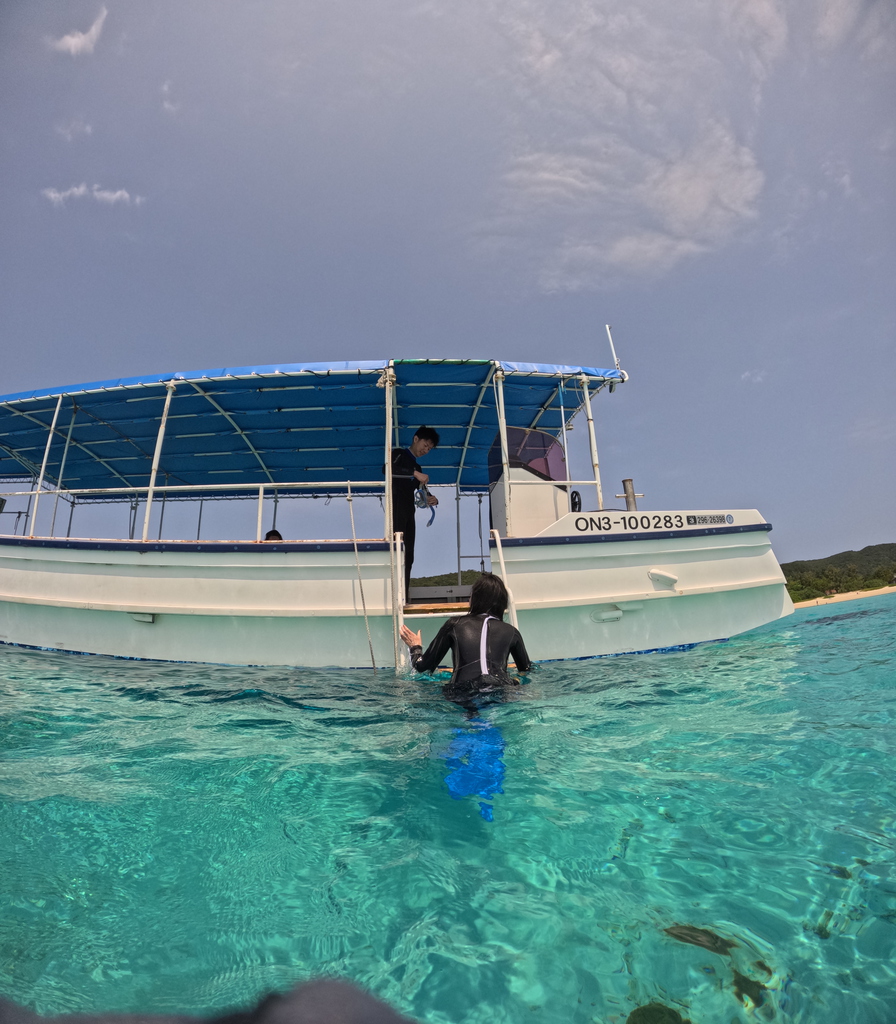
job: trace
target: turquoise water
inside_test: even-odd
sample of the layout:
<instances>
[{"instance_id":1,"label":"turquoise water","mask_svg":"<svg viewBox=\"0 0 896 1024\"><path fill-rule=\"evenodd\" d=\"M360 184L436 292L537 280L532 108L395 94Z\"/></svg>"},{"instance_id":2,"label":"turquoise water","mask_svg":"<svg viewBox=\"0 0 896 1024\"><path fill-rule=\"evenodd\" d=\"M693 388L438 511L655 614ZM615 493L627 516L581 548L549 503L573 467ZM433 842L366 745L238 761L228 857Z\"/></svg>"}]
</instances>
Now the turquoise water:
<instances>
[{"instance_id":1,"label":"turquoise water","mask_svg":"<svg viewBox=\"0 0 896 1024\"><path fill-rule=\"evenodd\" d=\"M320 973L351 977L419 1020L436 1024L622 1024L634 1007L658 1000L698 1024L762 1021L874 1024L896 1020L896 794L893 723L896 706L896 596L809 609L745 637L680 653L546 665L508 703L485 707L471 720L430 681L400 681L367 672L256 670L130 662L0 648L0 993L46 1014L86 1010L212 1013Z\"/></svg>"}]
</instances>

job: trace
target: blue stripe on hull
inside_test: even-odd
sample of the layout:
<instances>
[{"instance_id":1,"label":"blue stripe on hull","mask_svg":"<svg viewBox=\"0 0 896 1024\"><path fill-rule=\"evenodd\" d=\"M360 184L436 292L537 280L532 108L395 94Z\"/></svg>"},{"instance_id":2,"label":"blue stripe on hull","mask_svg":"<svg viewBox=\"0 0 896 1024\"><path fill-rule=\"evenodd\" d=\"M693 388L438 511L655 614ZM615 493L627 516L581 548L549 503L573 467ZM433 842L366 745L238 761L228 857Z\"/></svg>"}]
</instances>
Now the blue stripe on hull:
<instances>
[{"instance_id":1,"label":"blue stripe on hull","mask_svg":"<svg viewBox=\"0 0 896 1024\"><path fill-rule=\"evenodd\" d=\"M672 539L678 537L694 537L764 531L768 533L772 528L770 523L736 526L714 527L695 529L619 534L590 534L519 538L501 538L502 548L569 544L635 541L657 539ZM495 539L490 539L490 547L496 547Z\"/></svg>"},{"instance_id":2,"label":"blue stripe on hull","mask_svg":"<svg viewBox=\"0 0 896 1024\"><path fill-rule=\"evenodd\" d=\"M0 646L25 650L38 651L85 657L105 657L121 660L175 664L217 664L223 667L250 668L271 668L271 665L254 665L184 661L165 659L146 658L125 655L103 654L43 646L25 644L8 641L0 641ZM700 642L633 651L629 651L555 659L534 660L533 665L557 663L571 661L580 661L651 654L685 652L710 643L728 642L729 638L724 637ZM332 666L335 671L363 671L371 666ZM451 668L442 668L443 672L451 673ZM303 666L281 666L299 669ZM319 666L312 670L320 670Z\"/></svg>"},{"instance_id":3,"label":"blue stripe on hull","mask_svg":"<svg viewBox=\"0 0 896 1024\"><path fill-rule=\"evenodd\" d=\"M327 551L350 552L355 550L352 542L297 541L293 542L148 542L124 540L106 541L63 539L17 538L0 538L0 548L5 545L32 547L109 551L120 550L140 553L153 552L195 552L217 553L234 551L259 553L278 552L310 552ZM389 551L389 544L385 541L358 541L358 551Z\"/></svg>"},{"instance_id":4,"label":"blue stripe on hull","mask_svg":"<svg viewBox=\"0 0 896 1024\"><path fill-rule=\"evenodd\" d=\"M38 651L83 657L111 658L117 660L122 660L168 664L216 665L220 667L247 668L258 668L269 669L273 667L292 668L301 668L305 666L288 664L280 666L273 666L266 664L222 663L169 659L149 658L126 655L120 655L80 651L44 646L26 644L9 641L0 641L0 646L33 651ZM308 669L316 671L331 668L336 671L358 671L371 668L368 666L319 666Z\"/></svg>"}]
</instances>

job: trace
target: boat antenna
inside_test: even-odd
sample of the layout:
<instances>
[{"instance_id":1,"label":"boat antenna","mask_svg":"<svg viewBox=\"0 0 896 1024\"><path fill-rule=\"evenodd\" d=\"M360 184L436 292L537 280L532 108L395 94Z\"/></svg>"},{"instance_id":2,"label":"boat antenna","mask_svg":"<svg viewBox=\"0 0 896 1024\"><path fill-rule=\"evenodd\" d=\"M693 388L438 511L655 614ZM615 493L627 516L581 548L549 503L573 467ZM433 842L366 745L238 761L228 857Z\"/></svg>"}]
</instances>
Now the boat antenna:
<instances>
[{"instance_id":1,"label":"boat antenna","mask_svg":"<svg viewBox=\"0 0 896 1024\"><path fill-rule=\"evenodd\" d=\"M608 337L614 364L616 370L621 370L620 363L617 356L611 333L611 325L605 325Z\"/></svg>"}]
</instances>

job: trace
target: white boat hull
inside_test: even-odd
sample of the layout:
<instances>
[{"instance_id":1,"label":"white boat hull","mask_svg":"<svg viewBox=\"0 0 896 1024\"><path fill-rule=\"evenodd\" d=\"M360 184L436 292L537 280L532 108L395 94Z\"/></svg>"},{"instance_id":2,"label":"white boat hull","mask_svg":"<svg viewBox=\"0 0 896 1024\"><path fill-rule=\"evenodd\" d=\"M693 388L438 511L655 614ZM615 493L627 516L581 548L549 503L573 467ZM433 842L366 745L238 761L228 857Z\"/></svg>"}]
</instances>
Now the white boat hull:
<instances>
[{"instance_id":1,"label":"white boat hull","mask_svg":"<svg viewBox=\"0 0 896 1024\"><path fill-rule=\"evenodd\" d=\"M66 651L168 661L228 664L357 668L371 665L368 626L377 666L394 666L389 552L384 541L359 541L363 597L351 542L309 542L279 545L232 543L197 544L31 540L0 538L0 642ZM659 514L659 528L634 531L628 521L605 530L589 527L594 515L564 517L536 538L503 538L501 551L521 630L534 661L579 658L672 648L726 638L791 613L792 606L768 539L768 527L756 512ZM663 529L663 519L701 516L729 517L734 524ZM405 615L412 629L423 628L425 641L433 638L445 615Z\"/></svg>"},{"instance_id":2,"label":"white boat hull","mask_svg":"<svg viewBox=\"0 0 896 1024\"><path fill-rule=\"evenodd\" d=\"M364 667L372 664L363 611L365 601L377 665L394 665L389 554L386 542L360 541L358 555L364 588L363 601L351 542L312 542L273 546L247 543L177 543L14 541L0 539L0 642L58 650L132 658L217 664Z\"/></svg>"},{"instance_id":3,"label":"white boat hull","mask_svg":"<svg viewBox=\"0 0 896 1024\"><path fill-rule=\"evenodd\" d=\"M596 524L609 529L582 528L586 522L594 524L596 514L569 514L537 537L502 540L504 562L522 633L539 661L657 650L727 638L790 614L793 610L782 573L769 543L769 527L754 509L729 512L603 513Z\"/></svg>"}]
</instances>

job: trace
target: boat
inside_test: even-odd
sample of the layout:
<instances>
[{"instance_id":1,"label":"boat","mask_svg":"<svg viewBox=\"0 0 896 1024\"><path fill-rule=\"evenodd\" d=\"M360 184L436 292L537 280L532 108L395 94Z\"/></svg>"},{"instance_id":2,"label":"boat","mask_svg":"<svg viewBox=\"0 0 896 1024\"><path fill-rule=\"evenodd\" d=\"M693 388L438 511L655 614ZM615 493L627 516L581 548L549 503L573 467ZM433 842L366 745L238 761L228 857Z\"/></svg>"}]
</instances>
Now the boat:
<instances>
[{"instance_id":1,"label":"boat","mask_svg":"<svg viewBox=\"0 0 896 1024\"><path fill-rule=\"evenodd\" d=\"M625 507L607 507L602 488L592 404L628 382L623 369L468 359L397 359L223 368L111 380L0 396L0 478L6 506L0 515L0 643L68 652L165 661L279 666L407 669L399 628L405 623L431 637L449 615L462 613L468 589L461 582L462 554L460 502L471 498L488 512L488 551L477 559L503 577L511 597L509 612L536 662L674 649L730 637L791 613L792 606L768 536L771 528L756 509L641 510L627 481ZM457 585L405 594L403 538L391 532L391 453L408 444L420 423L439 430L442 444L425 460L432 490L455 499ZM351 527L342 536L264 541L265 528L278 503L313 495L347 505ZM165 537L165 510L174 502L191 501L199 514L214 499L239 500L253 511L236 538ZM96 504L112 502L127 511L127 534L116 538L72 534ZM586 479L570 479L568 435L577 416L584 419L591 470ZM354 509L360 502L377 503L378 536L356 536ZM443 500L439 528L443 532L451 503Z\"/></svg>"}]
</instances>

